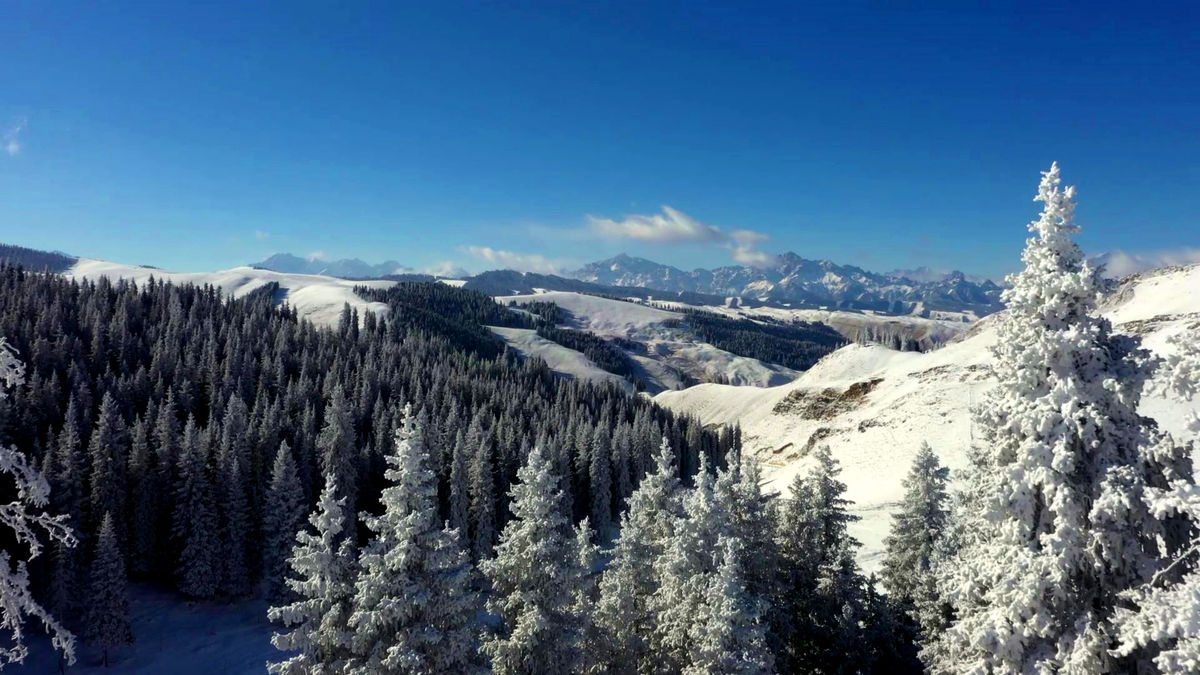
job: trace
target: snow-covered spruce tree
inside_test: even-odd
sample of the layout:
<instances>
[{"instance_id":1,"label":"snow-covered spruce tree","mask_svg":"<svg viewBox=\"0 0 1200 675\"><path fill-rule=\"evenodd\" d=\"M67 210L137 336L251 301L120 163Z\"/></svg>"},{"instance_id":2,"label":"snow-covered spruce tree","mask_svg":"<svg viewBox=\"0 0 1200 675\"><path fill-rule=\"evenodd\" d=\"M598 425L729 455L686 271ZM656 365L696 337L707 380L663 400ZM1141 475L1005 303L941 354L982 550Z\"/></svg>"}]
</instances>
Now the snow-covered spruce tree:
<instances>
[{"instance_id":1,"label":"snow-covered spruce tree","mask_svg":"<svg viewBox=\"0 0 1200 675\"><path fill-rule=\"evenodd\" d=\"M366 519L366 526L376 535L362 552L349 626L353 632L352 645L353 658L348 672L367 674L384 673L409 674L466 673L482 669L478 649L480 598L472 588L472 567L455 531L438 526L437 478L428 467L428 453L424 443L424 430L415 423L408 405L385 476L392 483L382 491L383 515Z\"/></svg>"},{"instance_id":2,"label":"snow-covered spruce tree","mask_svg":"<svg viewBox=\"0 0 1200 675\"><path fill-rule=\"evenodd\" d=\"M779 589L773 613L774 630L782 643L779 664L781 672L854 672L854 663L842 649L853 636L847 634L859 612L861 578L857 576L852 554L859 544L847 532L847 526L858 518L846 512L850 502L843 497L847 486L838 479L841 469L827 446L821 446L813 451L813 464L809 471L798 473L791 484L789 496L780 507L777 541L779 552Z\"/></svg>"},{"instance_id":3,"label":"snow-covered spruce tree","mask_svg":"<svg viewBox=\"0 0 1200 675\"><path fill-rule=\"evenodd\" d=\"M1135 603L1135 608L1118 608L1115 620L1119 637L1118 653L1124 657L1150 647L1160 651L1153 661L1161 672L1182 674L1200 672L1200 548L1200 535L1196 535L1167 568L1158 572L1151 582L1127 592L1125 596ZM1200 331L1178 333L1168 342L1173 349L1160 366L1161 393L1188 402L1195 401L1200 389ZM1147 492L1147 501L1156 517L1183 516L1200 523L1200 489L1194 482L1180 478L1165 488L1150 488ZM1194 456L1197 449L1195 438L1200 436L1200 411L1193 410L1185 422Z\"/></svg>"},{"instance_id":4,"label":"snow-covered spruce tree","mask_svg":"<svg viewBox=\"0 0 1200 675\"><path fill-rule=\"evenodd\" d=\"M115 401L110 392L106 392L102 401L97 421L88 445L90 465L88 513L89 518L85 524L89 531L97 531L104 513L125 514L126 486L125 471L130 449L130 441L127 426ZM117 524L118 539L124 538L121 526Z\"/></svg>"},{"instance_id":5,"label":"snow-covered spruce tree","mask_svg":"<svg viewBox=\"0 0 1200 675\"><path fill-rule=\"evenodd\" d=\"M469 545L470 539L469 527L470 495L468 480L468 457L463 434L460 429L456 434L451 453L450 461L449 490L449 526L457 532L464 545Z\"/></svg>"},{"instance_id":6,"label":"snow-covered spruce tree","mask_svg":"<svg viewBox=\"0 0 1200 675\"><path fill-rule=\"evenodd\" d=\"M902 607L912 621L919 621L918 604L938 603L933 581L932 569L939 543L948 523L949 496L946 489L950 471L942 466L932 449L927 443L923 443L903 484L905 491L899 510L894 515L890 534L885 540L885 555L882 572L882 581L890 602Z\"/></svg>"},{"instance_id":7,"label":"snow-covered spruce tree","mask_svg":"<svg viewBox=\"0 0 1200 675\"><path fill-rule=\"evenodd\" d=\"M481 561L491 556L495 544L497 515L496 510L494 468L492 457L492 446L489 434L484 433L479 445L473 449L475 453L469 469L471 544L472 556L477 561Z\"/></svg>"},{"instance_id":8,"label":"snow-covered spruce tree","mask_svg":"<svg viewBox=\"0 0 1200 675\"><path fill-rule=\"evenodd\" d=\"M589 483L591 491L590 510L591 524L601 533L606 533L611 525L612 482L611 477L611 456L609 432L605 426L599 424L593 433L589 471Z\"/></svg>"},{"instance_id":9,"label":"snow-covered spruce tree","mask_svg":"<svg viewBox=\"0 0 1200 675\"><path fill-rule=\"evenodd\" d=\"M0 473L9 475L15 483L16 499L0 506L0 524L11 530L10 537L17 544L29 547L29 559L36 558L42 551L42 544L38 538L37 530L44 530L52 544L68 547L76 546L77 541L64 516L51 516L41 511L49 502L49 485L44 477L30 466L23 454L8 446L0 445ZM61 652L69 664L75 661L75 637L33 598L30 588L30 580L25 560L16 559L9 550L0 550L0 630L8 635L9 643L0 647L0 669L6 664L23 662L28 654L24 629L26 616L35 617L43 623L55 649ZM14 351L4 338L0 338L0 398L7 397L7 388L21 384L24 379L24 365L18 360Z\"/></svg>"},{"instance_id":10,"label":"snow-covered spruce tree","mask_svg":"<svg viewBox=\"0 0 1200 675\"><path fill-rule=\"evenodd\" d=\"M357 503L358 491L357 479L359 474L358 456L352 404L347 400L341 385L335 385L325 410L324 424L317 439L317 449L323 474L328 477L332 477L342 491L341 495L347 498L346 507L353 514Z\"/></svg>"},{"instance_id":11,"label":"snow-covered spruce tree","mask_svg":"<svg viewBox=\"0 0 1200 675\"><path fill-rule=\"evenodd\" d=\"M349 627L357 571L354 544L344 533L349 523L345 514L345 497L337 498L338 490L335 477L328 477L315 510L308 519L316 532L299 531L289 564L296 575L287 580L288 587L298 599L285 605L269 607L268 619L291 629L272 636L272 644L281 651L298 653L282 661L268 664L268 671L275 674L298 675L344 672L349 663L353 633Z\"/></svg>"},{"instance_id":12,"label":"snow-covered spruce tree","mask_svg":"<svg viewBox=\"0 0 1200 675\"><path fill-rule=\"evenodd\" d=\"M178 484L176 488L173 533L180 551L176 572L179 591L194 598L212 598L220 587L221 571L218 532L219 524L215 499L216 488L211 478L208 463L209 448L207 434L197 429L194 418L189 418L185 428L180 460Z\"/></svg>"},{"instance_id":13,"label":"snow-covered spruce tree","mask_svg":"<svg viewBox=\"0 0 1200 675\"><path fill-rule=\"evenodd\" d=\"M575 563L575 574L579 577L573 584L575 597L571 613L580 620L580 661L577 667L578 672L593 673L607 673L611 671L606 667L607 654L607 643L603 634L595 620L595 606L598 599L598 586L599 576L596 568L600 555L600 549L595 543L596 532L591 528L589 520L585 518L575 529L573 554Z\"/></svg>"},{"instance_id":14,"label":"snow-covered spruce tree","mask_svg":"<svg viewBox=\"0 0 1200 675\"><path fill-rule=\"evenodd\" d=\"M678 469L668 439L664 437L655 458L656 469L644 477L629 499L629 510L623 514L621 528L611 560L600 579L600 597L596 610L596 620L603 632L608 650L608 664L613 673L651 672L653 664L650 658L650 641L656 622L656 615L649 601L658 585L654 572L654 562L665 550L673 535L676 519L682 515Z\"/></svg>"},{"instance_id":15,"label":"snow-covered spruce tree","mask_svg":"<svg viewBox=\"0 0 1200 675\"><path fill-rule=\"evenodd\" d=\"M701 454L694 487L683 498L684 517L676 522L673 534L665 550L653 563L658 586L649 600L656 619L650 642L652 655L661 668L676 671L688 667L699 636L706 622L706 592L716 572L715 552L720 538L730 536L729 503L718 500L722 495L714 489L714 480L705 455Z\"/></svg>"},{"instance_id":16,"label":"snow-covered spruce tree","mask_svg":"<svg viewBox=\"0 0 1200 675\"><path fill-rule=\"evenodd\" d=\"M744 554L739 543L734 538L720 537L717 570L706 589L704 621L697 625L695 644L690 655L691 661L683 671L687 675L760 675L774 672L774 658L768 645L766 623L762 603L748 591L742 574Z\"/></svg>"},{"instance_id":17,"label":"snow-covered spruce tree","mask_svg":"<svg viewBox=\"0 0 1200 675\"><path fill-rule=\"evenodd\" d=\"M286 582L288 562L297 532L303 527L305 518L305 506L303 500L303 492L295 460L286 441L281 441L274 462L265 507L263 533L263 577L266 587L266 592L268 600L281 600L289 597Z\"/></svg>"},{"instance_id":18,"label":"snow-covered spruce tree","mask_svg":"<svg viewBox=\"0 0 1200 675\"><path fill-rule=\"evenodd\" d=\"M1023 254L1026 269L1011 278L1003 297L1009 309L999 320L993 365L999 383L974 414L984 440L971 453L955 515L957 556L939 569L939 591L952 606L957 618L922 654L935 673L988 672L1129 672L1149 666L1153 648L1115 654L1114 614L1124 602L1121 592L1152 580L1187 536L1188 522L1177 516L1160 519L1144 502L1148 489L1192 478L1184 448L1176 447L1136 410L1155 362L1134 337L1114 335L1109 321L1098 315L1099 277L1072 240L1075 188L1061 189L1060 169L1055 164L1043 176L1036 200L1045 204Z\"/></svg>"},{"instance_id":19,"label":"snow-covered spruce tree","mask_svg":"<svg viewBox=\"0 0 1200 675\"><path fill-rule=\"evenodd\" d=\"M133 643L134 637L130 617L130 608L124 559L117 540L112 515L105 513L96 541L96 553L90 569L85 637L92 646L102 650L104 667L109 665L110 650Z\"/></svg>"},{"instance_id":20,"label":"snow-covered spruce tree","mask_svg":"<svg viewBox=\"0 0 1200 675\"><path fill-rule=\"evenodd\" d=\"M576 673L583 661L584 618L575 613L581 577L578 567L578 556L557 475L553 472L553 463L540 446L536 446L518 472L518 481L510 489L513 517L503 530L494 558L483 562L480 567L492 587L486 609L500 618L500 628L485 635L482 650L490 658L494 671L501 674L518 673Z\"/></svg>"},{"instance_id":21,"label":"snow-covered spruce tree","mask_svg":"<svg viewBox=\"0 0 1200 675\"><path fill-rule=\"evenodd\" d=\"M133 428L128 470L131 492L131 520L129 537L130 573L143 578L152 571L157 549L160 544L157 537L159 532L158 519L161 507L160 495L163 487L158 481L160 473L155 465L155 459L150 445L148 424L143 420L138 420Z\"/></svg>"}]
</instances>

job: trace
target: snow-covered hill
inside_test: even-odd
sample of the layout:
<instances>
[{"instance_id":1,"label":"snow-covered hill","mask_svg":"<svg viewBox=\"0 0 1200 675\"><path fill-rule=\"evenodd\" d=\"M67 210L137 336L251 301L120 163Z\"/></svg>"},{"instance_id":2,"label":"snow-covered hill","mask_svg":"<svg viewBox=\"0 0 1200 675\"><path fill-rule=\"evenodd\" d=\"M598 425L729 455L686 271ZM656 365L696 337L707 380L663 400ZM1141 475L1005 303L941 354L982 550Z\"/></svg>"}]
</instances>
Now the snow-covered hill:
<instances>
[{"instance_id":1,"label":"snow-covered hill","mask_svg":"<svg viewBox=\"0 0 1200 675\"><path fill-rule=\"evenodd\" d=\"M72 278L96 280L100 278L125 279L143 283L152 278L180 284L213 285L229 297L238 298L260 289L271 283L278 283L282 295L278 299L294 307L302 318L307 318L319 325L335 325L346 302L359 309L386 315L388 308L382 303L368 302L356 295L353 289L357 284L383 289L396 283L389 281L352 281L319 275L282 273L245 266L216 272L198 273L175 273L152 267L131 265L86 258L81 258L63 274Z\"/></svg>"},{"instance_id":2,"label":"snow-covered hill","mask_svg":"<svg viewBox=\"0 0 1200 675\"><path fill-rule=\"evenodd\" d=\"M868 569L876 569L890 522L890 511L902 494L901 483L921 442L927 440L951 470L963 468L973 435L969 410L992 385L989 348L996 341L993 316L976 324L962 339L932 353L899 352L877 346L850 345L831 354L788 385L766 389L708 384L655 396L656 402L680 412L696 415L708 424L741 423L747 452L762 461L772 490L785 490L792 477L805 466L806 452L817 444L828 444L842 465L855 512L863 518L851 531L864 545L860 561ZM1158 270L1129 279L1102 307L1120 331L1142 335L1147 347L1162 353L1170 336L1186 330L1200 330L1200 266ZM1142 409L1169 431L1182 432L1184 405L1150 397Z\"/></svg>"},{"instance_id":3,"label":"snow-covered hill","mask_svg":"<svg viewBox=\"0 0 1200 675\"><path fill-rule=\"evenodd\" d=\"M737 355L697 340L685 331L665 326L665 321L685 319L683 314L625 301L571 292L554 291L529 295L502 296L496 299L501 303L552 302L571 314L568 327L592 332L603 337L623 338L640 343L645 349L629 354L643 369L642 378L653 391L678 388L692 381L720 381L757 387L773 386L792 381L799 373L788 368L756 359Z\"/></svg>"}]
</instances>

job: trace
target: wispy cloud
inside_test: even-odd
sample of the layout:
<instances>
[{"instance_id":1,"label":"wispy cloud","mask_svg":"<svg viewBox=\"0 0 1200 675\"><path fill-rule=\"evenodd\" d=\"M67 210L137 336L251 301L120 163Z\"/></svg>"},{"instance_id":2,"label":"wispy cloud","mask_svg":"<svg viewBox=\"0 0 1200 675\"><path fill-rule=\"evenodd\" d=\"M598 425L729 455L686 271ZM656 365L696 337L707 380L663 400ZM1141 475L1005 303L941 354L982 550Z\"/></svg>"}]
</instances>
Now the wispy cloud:
<instances>
[{"instance_id":1,"label":"wispy cloud","mask_svg":"<svg viewBox=\"0 0 1200 675\"><path fill-rule=\"evenodd\" d=\"M589 220L592 231L606 238L658 243L704 243L720 245L728 250L735 261L743 265L763 266L771 263L776 257L757 248L769 239L767 234L745 229L734 229L727 232L715 226L706 224L670 206L664 205L661 213L628 215L619 220L590 216Z\"/></svg>"},{"instance_id":2,"label":"wispy cloud","mask_svg":"<svg viewBox=\"0 0 1200 675\"><path fill-rule=\"evenodd\" d=\"M421 270L423 273L445 278L460 278L469 276L466 270L451 261L444 261L426 267Z\"/></svg>"},{"instance_id":3,"label":"wispy cloud","mask_svg":"<svg viewBox=\"0 0 1200 675\"><path fill-rule=\"evenodd\" d=\"M257 241L266 241L270 239L270 233L266 231L260 230L254 230L254 236Z\"/></svg>"},{"instance_id":4,"label":"wispy cloud","mask_svg":"<svg viewBox=\"0 0 1200 675\"><path fill-rule=\"evenodd\" d=\"M719 228L704 224L669 206L663 205L662 213L646 215L635 214L626 216L620 221L606 218L588 217L593 229L603 236L613 238L665 243L686 242L717 242L725 240L726 236Z\"/></svg>"},{"instance_id":5,"label":"wispy cloud","mask_svg":"<svg viewBox=\"0 0 1200 675\"><path fill-rule=\"evenodd\" d=\"M1200 248L1188 247L1181 248L1137 253L1115 250L1097 256L1096 260L1105 265L1105 276L1113 278L1119 278L1140 272L1166 266L1200 264Z\"/></svg>"},{"instance_id":6,"label":"wispy cloud","mask_svg":"<svg viewBox=\"0 0 1200 675\"><path fill-rule=\"evenodd\" d=\"M538 254L523 254L481 246L465 246L462 250L477 259L500 268L548 274L554 274L560 272L568 262L560 260L552 260Z\"/></svg>"},{"instance_id":7,"label":"wispy cloud","mask_svg":"<svg viewBox=\"0 0 1200 675\"><path fill-rule=\"evenodd\" d=\"M309 262L318 261L323 261L328 259L327 253L321 250L317 250L310 253L305 257Z\"/></svg>"},{"instance_id":8,"label":"wispy cloud","mask_svg":"<svg viewBox=\"0 0 1200 675\"><path fill-rule=\"evenodd\" d=\"M12 121L3 134L3 144L5 152L11 157L14 157L21 153L23 148L21 136L27 126L27 118L22 117Z\"/></svg>"}]
</instances>

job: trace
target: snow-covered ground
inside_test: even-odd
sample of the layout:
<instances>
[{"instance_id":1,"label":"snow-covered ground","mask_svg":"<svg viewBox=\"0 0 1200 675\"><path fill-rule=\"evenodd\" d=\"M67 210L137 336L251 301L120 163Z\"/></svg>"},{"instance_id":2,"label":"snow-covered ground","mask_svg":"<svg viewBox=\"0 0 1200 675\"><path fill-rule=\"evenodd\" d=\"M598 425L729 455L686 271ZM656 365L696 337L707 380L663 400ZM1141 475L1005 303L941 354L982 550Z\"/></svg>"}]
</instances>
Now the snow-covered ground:
<instances>
[{"instance_id":1,"label":"snow-covered ground","mask_svg":"<svg viewBox=\"0 0 1200 675\"><path fill-rule=\"evenodd\" d=\"M566 326L589 331L601 336L627 338L645 344L645 354L629 354L642 366L650 391L657 391L680 388L690 378L694 381L725 381L735 384L759 387L780 385L792 381L800 373L785 367L734 354L695 340L684 331L662 325L665 321L686 319L683 314L647 306L642 304L571 292L554 291L535 294L497 297L497 301L507 305L511 301L522 303L536 301L553 303L572 314Z\"/></svg>"},{"instance_id":2,"label":"snow-covered ground","mask_svg":"<svg viewBox=\"0 0 1200 675\"><path fill-rule=\"evenodd\" d=\"M103 669L99 652L87 648L79 654L76 665L67 668L67 673L134 673L150 675L244 675L264 673L266 663L283 655L269 644L272 628L266 618L267 604L264 600L231 604L182 602L177 594L145 587L132 587L131 606L135 644L110 654L110 668ZM40 637L30 641L31 654L24 665L11 666L5 671L21 675L56 675L60 672L57 654L51 648L48 641Z\"/></svg>"},{"instance_id":3,"label":"snow-covered ground","mask_svg":"<svg viewBox=\"0 0 1200 675\"><path fill-rule=\"evenodd\" d=\"M540 337L535 330L489 326L488 328L523 356L543 359L550 369L558 373L579 379L611 382L620 386L630 392L634 389L630 382L619 376L601 369L581 353Z\"/></svg>"},{"instance_id":4,"label":"snow-covered ground","mask_svg":"<svg viewBox=\"0 0 1200 675\"><path fill-rule=\"evenodd\" d=\"M295 308L300 316L320 325L337 325L343 306L348 303L362 314L364 310L386 315L388 308L382 303L365 301L354 293L354 287L359 285L381 288L391 287L396 282L379 280L371 281L352 281L317 275L283 273L243 266L211 273L173 273L158 268L124 264L94 259L81 258L65 275L72 278L93 280L103 277L114 279L128 279L142 284L152 278L180 284L212 285L221 289L226 296L234 298L242 297L273 282L278 283L283 294L282 301Z\"/></svg>"},{"instance_id":5,"label":"snow-covered ground","mask_svg":"<svg viewBox=\"0 0 1200 675\"><path fill-rule=\"evenodd\" d=\"M951 471L965 467L966 451L973 439L970 409L992 385L989 348L995 341L994 320L987 318L974 325L961 340L929 353L899 352L877 346L850 345L829 355L790 384L768 389L710 384L658 394L654 400L668 408L698 416L706 424L741 423L746 451L762 461L771 490L785 491L794 474L806 468L805 455L815 444L828 444L841 464L854 512L863 518L850 529L863 544L860 561L867 570L877 569L890 521L890 512L902 495L901 483L922 441L928 441ZM1184 330L1200 330L1200 266L1155 271L1130 280L1121 292L1105 303L1104 310L1120 331L1142 334L1147 347L1163 353L1167 338ZM1182 433L1185 405L1150 396L1142 409L1169 431Z\"/></svg>"}]
</instances>

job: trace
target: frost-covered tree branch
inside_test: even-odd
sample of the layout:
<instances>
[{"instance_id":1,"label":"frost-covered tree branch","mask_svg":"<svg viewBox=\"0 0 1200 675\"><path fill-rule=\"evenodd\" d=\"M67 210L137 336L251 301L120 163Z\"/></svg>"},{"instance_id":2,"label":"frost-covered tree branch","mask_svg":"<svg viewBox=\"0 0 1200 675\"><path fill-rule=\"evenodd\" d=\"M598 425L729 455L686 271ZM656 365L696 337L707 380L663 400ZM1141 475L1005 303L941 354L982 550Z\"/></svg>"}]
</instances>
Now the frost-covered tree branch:
<instances>
[{"instance_id":1,"label":"frost-covered tree branch","mask_svg":"<svg viewBox=\"0 0 1200 675\"><path fill-rule=\"evenodd\" d=\"M0 524L9 527L17 544L29 547L29 560L37 557L43 550L37 530L44 530L50 541L73 547L78 543L64 516L52 516L40 511L49 501L49 485L43 476L29 465L24 456L9 446L0 446L0 472L13 477L18 499L0 506ZM63 653L70 664L75 661L75 637L32 597L29 576L25 560L13 560L13 554L8 551L0 551L0 628L10 634L11 645L0 648L0 669L10 663L22 663L28 655L24 629L26 617L31 616L41 621L50 635L54 647ZM6 388L20 385L24 380L24 365L17 357L14 349L4 338L0 339L0 399L7 396Z\"/></svg>"}]
</instances>

